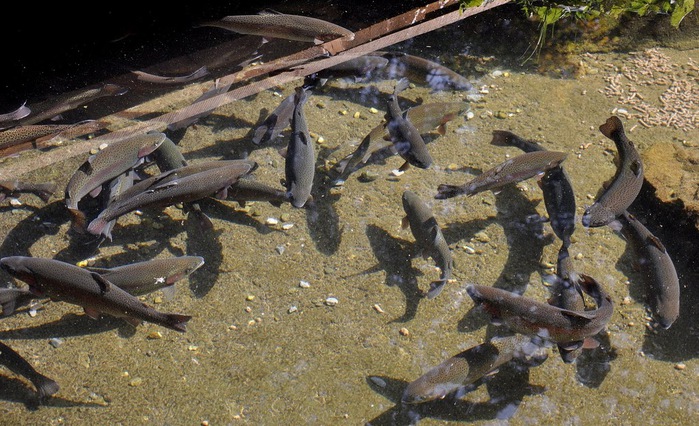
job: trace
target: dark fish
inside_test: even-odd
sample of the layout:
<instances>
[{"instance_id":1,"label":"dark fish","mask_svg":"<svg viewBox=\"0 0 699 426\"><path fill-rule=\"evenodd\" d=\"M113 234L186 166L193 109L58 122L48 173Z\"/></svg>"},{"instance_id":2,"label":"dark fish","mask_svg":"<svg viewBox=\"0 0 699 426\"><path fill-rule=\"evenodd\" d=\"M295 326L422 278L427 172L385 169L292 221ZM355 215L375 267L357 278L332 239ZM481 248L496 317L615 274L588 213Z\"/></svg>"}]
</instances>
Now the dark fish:
<instances>
[{"instance_id":1,"label":"dark fish","mask_svg":"<svg viewBox=\"0 0 699 426\"><path fill-rule=\"evenodd\" d=\"M369 79L379 70L383 69L388 63L388 59L380 56L372 55L363 55L330 67L318 72L318 77L322 79L343 78L353 77L357 81L361 81Z\"/></svg>"},{"instance_id":2,"label":"dark fish","mask_svg":"<svg viewBox=\"0 0 699 426\"><path fill-rule=\"evenodd\" d=\"M165 172L184 167L189 165L178 146L170 139L166 137L162 144L153 154L153 156L160 171ZM200 229L209 230L213 229L213 224L211 220L201 209L199 203L195 202L185 203L185 209L191 212L198 222Z\"/></svg>"},{"instance_id":3,"label":"dark fish","mask_svg":"<svg viewBox=\"0 0 699 426\"><path fill-rule=\"evenodd\" d=\"M228 188L227 200L236 201L242 205L248 202L255 201L268 202L274 206L279 207L284 203L291 203L291 197L284 188L276 188L253 179L245 178L237 181ZM312 196L309 196L307 203L312 200Z\"/></svg>"},{"instance_id":4,"label":"dark fish","mask_svg":"<svg viewBox=\"0 0 699 426\"><path fill-rule=\"evenodd\" d=\"M133 186L118 197L89 224L87 231L94 235L104 235L103 231L107 223L123 215L138 209L167 206L182 202L183 203L200 200L212 195L224 200L227 195L227 188L235 182L240 177L253 171L258 165L254 162L243 160L229 160L225 165L210 162L206 164L188 166L163 173L143 180ZM195 173L189 171L198 169L204 169ZM214 166L207 164L214 163Z\"/></svg>"},{"instance_id":5,"label":"dark fish","mask_svg":"<svg viewBox=\"0 0 699 426\"><path fill-rule=\"evenodd\" d=\"M406 215L403 221L403 227L409 226L416 241L416 246L420 254L423 258L432 257L441 271L441 275L439 280L431 283L430 290L426 293L429 299L436 297L442 290L444 286L451 277L453 266L452 254L439 226L430 209L414 192L406 190L402 196L403 207Z\"/></svg>"},{"instance_id":6,"label":"dark fish","mask_svg":"<svg viewBox=\"0 0 699 426\"><path fill-rule=\"evenodd\" d=\"M620 119L613 115L599 128L600 132L615 143L618 153L618 165L617 170L610 184L593 204L585 210L582 220L583 227L597 227L607 225L618 217L633 203L640 191L643 183L643 166L641 157L634 145L626 136Z\"/></svg>"},{"instance_id":7,"label":"dark fish","mask_svg":"<svg viewBox=\"0 0 699 426\"><path fill-rule=\"evenodd\" d=\"M551 151L536 151L523 154L508 160L482 173L463 185L457 185L439 184L438 193L434 198L441 199L451 198L460 195L470 196L488 190L497 190L506 185L522 181L543 173L552 168L559 166L565 159L567 154L563 152Z\"/></svg>"},{"instance_id":8,"label":"dark fish","mask_svg":"<svg viewBox=\"0 0 699 426\"><path fill-rule=\"evenodd\" d=\"M362 141L355 151L340 162L339 174L334 180L335 185L344 182L351 173L361 168L364 164L371 163L373 158L379 157L384 158L398 154L391 142L387 127L387 121L385 120L375 127ZM441 135L446 134L446 124L451 121L468 108L468 104L463 102L438 102L418 105L403 112L407 119L417 128L421 135L426 134L435 130Z\"/></svg>"},{"instance_id":9,"label":"dark fish","mask_svg":"<svg viewBox=\"0 0 699 426\"><path fill-rule=\"evenodd\" d=\"M576 203L571 181L561 164L546 171L538 182L543 194L546 208L553 231L567 248L570 244L570 238L574 231L575 225ZM545 149L538 144L521 138L511 132L494 130L491 144L500 146L504 145L515 146L526 152L544 151Z\"/></svg>"},{"instance_id":10,"label":"dark fish","mask_svg":"<svg viewBox=\"0 0 699 426\"><path fill-rule=\"evenodd\" d=\"M10 125L14 125L17 121L25 117L31 113L31 108L27 107L26 102L15 110L7 113L0 114L0 126ZM4 127L0 127L1 130Z\"/></svg>"},{"instance_id":11,"label":"dark fish","mask_svg":"<svg viewBox=\"0 0 699 426\"><path fill-rule=\"evenodd\" d=\"M127 92L128 88L114 84L109 83L98 87L88 89L69 95L55 98L42 104L34 106L38 112L30 115L20 120L18 124L23 125L34 124L55 117L66 111L72 110L82 105L84 105L99 98L109 96L118 96Z\"/></svg>"},{"instance_id":12,"label":"dark fish","mask_svg":"<svg viewBox=\"0 0 699 426\"><path fill-rule=\"evenodd\" d=\"M446 360L417 379L408 384L402 396L401 401L407 404L418 404L445 398L446 396L459 390L494 372L501 366L516 358L529 359L533 358L545 360L548 355L547 349L533 342L531 337L517 334L512 336L500 337L495 337L484 343L470 348Z\"/></svg>"},{"instance_id":13,"label":"dark fish","mask_svg":"<svg viewBox=\"0 0 699 426\"><path fill-rule=\"evenodd\" d=\"M131 169L121 175L113 179L109 182L107 191L103 196L101 205L101 209L104 209L122 194L133 186L136 178L136 174L135 170ZM111 232L116 222L116 218L106 224L102 232L102 234L111 240Z\"/></svg>"},{"instance_id":14,"label":"dark fish","mask_svg":"<svg viewBox=\"0 0 699 426\"><path fill-rule=\"evenodd\" d=\"M29 304L29 302L36 298L31 292L23 288L0 288L0 305L2 308L2 316L9 316L22 306Z\"/></svg>"},{"instance_id":15,"label":"dark fish","mask_svg":"<svg viewBox=\"0 0 699 426\"><path fill-rule=\"evenodd\" d=\"M346 40L354 40L353 32L338 25L316 18L296 15L273 13L262 13L257 15L235 15L227 16L218 21L204 22L198 26L212 26L243 34L308 42L319 44L336 39L341 37Z\"/></svg>"},{"instance_id":16,"label":"dark fish","mask_svg":"<svg viewBox=\"0 0 699 426\"><path fill-rule=\"evenodd\" d=\"M551 305L563 309L574 311L585 311L586 307L582 291L578 285L579 275L573 270L572 260L565 244L559 249L557 270L555 275L544 277L544 280L551 284L551 296L547 302ZM583 349L585 343L584 339L576 342L559 343L558 347L562 360L566 363L572 363L579 356Z\"/></svg>"},{"instance_id":17,"label":"dark fish","mask_svg":"<svg viewBox=\"0 0 699 426\"><path fill-rule=\"evenodd\" d=\"M205 117L211 114L215 108L209 108L199 113L192 115L182 120L178 120L168 124L167 129L173 131L187 127L195 123L200 119ZM218 79L216 79L212 88L205 92L193 102L193 105L227 92L233 83L224 84L220 84Z\"/></svg>"},{"instance_id":18,"label":"dark fish","mask_svg":"<svg viewBox=\"0 0 699 426\"><path fill-rule=\"evenodd\" d=\"M7 197L17 197L23 193L30 193L35 195L46 203L54 193L56 189L56 183L51 182L36 184L16 180L0 180L0 201L4 200Z\"/></svg>"},{"instance_id":19,"label":"dark fish","mask_svg":"<svg viewBox=\"0 0 699 426\"><path fill-rule=\"evenodd\" d=\"M96 319L102 312L125 320L135 326L145 321L160 325L181 332L186 332L186 324L192 316L163 313L143 303L139 299L109 282L98 274L68 263L51 259L17 256L11 256L0 259L0 266L14 277L27 283L31 292L36 295L81 306L89 317Z\"/></svg>"},{"instance_id":20,"label":"dark fish","mask_svg":"<svg viewBox=\"0 0 699 426\"><path fill-rule=\"evenodd\" d=\"M160 146L166 137L164 133L156 132L148 132L112 142L105 148L88 158L73 175L67 185L65 192L65 202L73 217L74 229L80 230L84 229L85 214L78 209L79 201L89 194L95 198L101 190L103 184L135 167Z\"/></svg>"},{"instance_id":21,"label":"dark fish","mask_svg":"<svg viewBox=\"0 0 699 426\"><path fill-rule=\"evenodd\" d=\"M390 97L388 104L388 113L386 114L387 128L392 142L397 151L406 162L401 168L402 171L410 165L420 168L425 169L429 168L432 163L432 158L420 133L414 125L401 110L398 101L398 94L407 88L409 84L408 80L404 78L396 83L393 94Z\"/></svg>"},{"instance_id":22,"label":"dark fish","mask_svg":"<svg viewBox=\"0 0 699 426\"><path fill-rule=\"evenodd\" d=\"M182 84L191 82L207 76L209 72L207 68L204 66L189 74L180 76L167 76L157 75L138 70L132 71L132 73L136 74L138 80L159 84Z\"/></svg>"},{"instance_id":23,"label":"dark fish","mask_svg":"<svg viewBox=\"0 0 699 426\"><path fill-rule=\"evenodd\" d=\"M679 316L680 300L680 287L677 273L674 264L661 241L655 236L636 218L625 210L619 218L622 224L621 232L632 244L638 256L638 263L649 287L651 307L658 322L665 329L669 328Z\"/></svg>"},{"instance_id":24,"label":"dark fish","mask_svg":"<svg viewBox=\"0 0 699 426\"><path fill-rule=\"evenodd\" d=\"M4 365L10 370L16 374L20 375L32 382L36 389L38 397L40 401L49 396L53 395L59 391L59 385L53 380L37 372L31 364L24 358L4 343L0 342L0 364Z\"/></svg>"},{"instance_id":25,"label":"dark fish","mask_svg":"<svg viewBox=\"0 0 699 426\"><path fill-rule=\"evenodd\" d=\"M309 135L303 107L309 96L309 89L303 88L297 88L294 104L295 104L291 122L292 132L290 136L286 153L285 170L286 181L285 185L293 206L299 208L304 206L311 195L315 173L315 153L314 144Z\"/></svg>"},{"instance_id":26,"label":"dark fish","mask_svg":"<svg viewBox=\"0 0 699 426\"><path fill-rule=\"evenodd\" d=\"M411 55L400 52L386 52L380 51L375 53L389 59L389 63L384 69L388 79L392 79L410 76L413 81L422 81L434 91L449 89L462 90L471 90L473 87L469 80L449 68L438 63L418 56Z\"/></svg>"},{"instance_id":27,"label":"dark fish","mask_svg":"<svg viewBox=\"0 0 699 426\"><path fill-rule=\"evenodd\" d=\"M609 321L613 312L613 304L611 299L595 280L588 276L581 274L579 284L584 292L593 297L597 304L597 309L588 311L574 311L560 308L505 290L494 287L469 284L466 289L471 298L489 314L493 322L502 322L515 332L528 335L537 335L544 339L561 344L576 343L599 333Z\"/></svg>"},{"instance_id":28,"label":"dark fish","mask_svg":"<svg viewBox=\"0 0 699 426\"><path fill-rule=\"evenodd\" d=\"M276 139L280 135L282 131L290 125L295 106L296 92L286 97L255 130L252 142L258 145L262 143Z\"/></svg>"},{"instance_id":29,"label":"dark fish","mask_svg":"<svg viewBox=\"0 0 699 426\"><path fill-rule=\"evenodd\" d=\"M179 256L181 257L156 259L110 268L97 268L91 267L87 269L100 275L108 281L135 296L141 296L161 289L169 296L174 295L174 283L188 276L204 264L204 258L199 256Z\"/></svg>"}]
</instances>

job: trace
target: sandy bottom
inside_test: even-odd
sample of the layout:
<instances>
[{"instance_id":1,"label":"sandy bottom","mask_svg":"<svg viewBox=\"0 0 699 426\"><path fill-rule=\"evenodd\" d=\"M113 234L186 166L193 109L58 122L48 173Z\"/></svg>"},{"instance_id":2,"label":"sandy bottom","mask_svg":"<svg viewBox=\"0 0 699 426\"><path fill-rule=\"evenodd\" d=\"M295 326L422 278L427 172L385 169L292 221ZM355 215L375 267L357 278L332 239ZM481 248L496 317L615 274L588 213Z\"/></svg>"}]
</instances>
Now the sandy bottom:
<instances>
[{"instance_id":1,"label":"sandy bottom","mask_svg":"<svg viewBox=\"0 0 699 426\"><path fill-rule=\"evenodd\" d=\"M344 186L319 196L317 218L289 205L251 204L244 208L231 201L207 200L202 208L214 220L214 233L203 233L176 207L122 216L113 232L114 240L104 242L96 253L83 253L68 233L68 217L60 192L47 206L31 196L22 196L23 207L12 207L6 201L0 208L1 256L20 255L55 258L75 262L93 256L98 266L115 266L157 257L201 255L207 263L188 279L178 282L175 298L167 301L157 292L143 299L160 310L194 315L184 334L146 323L135 329L119 319L89 320L77 306L50 302L32 318L25 311L0 321L0 338L61 385L61 390L38 409L32 405L33 385L3 368L0 377L0 416L5 424L250 424L380 424L440 424L453 420L479 424L595 424L687 424L699 414L699 343L695 324L697 295L691 287L698 276L686 256L696 253L697 244L655 228L675 259L683 289L681 317L669 330L653 331L647 327L646 286L634 266L634 254L610 227L586 230L577 222L571 249L576 269L597 279L611 293L616 309L598 348L586 351L575 364L564 364L553 347L545 364L526 370L507 366L480 386L460 397L409 409L399 404L405 385L450 356L502 332L477 311L464 289L467 282L503 287L543 301L549 296L540 276L550 272L560 245L548 223L530 224L533 215L547 215L535 178L501 190L445 200L434 200L439 183L462 184L480 172L522 152L514 148L490 146L491 132L499 128L542 143L545 148L569 153L564 165L574 185L579 216L614 172L615 145L596 129L622 104L602 93L615 66L620 66L629 54L580 55L588 71L578 78L560 79L508 67L497 61L484 61L489 71L476 79L473 92L433 92L417 83L401 95L403 109L420 102L465 101L467 94L481 94L482 100L470 103L473 119L462 116L450 123L444 136L432 135L428 146L435 163L429 170L411 168L398 177L392 172L404 162L396 156L352 174ZM284 160L278 152L289 135L259 147L249 142L249 130L295 88L291 84L220 108L186 133L179 143L189 161L247 156L260 164L254 176L276 186L284 176ZM325 140L316 145L319 182L330 164L351 153L364 136L381 121L393 81L365 83L334 81L310 98L305 110L310 130ZM432 301L418 297L440 275L432 260L413 256L413 235L401 226L401 194L409 188L430 205L455 258L454 280ZM622 117L630 139L644 150L659 141L699 140L699 133L658 126L648 128ZM62 189L84 157L24 176L28 181L56 180ZM662 50L679 64L699 55L699 51ZM365 183L357 178L366 170L377 179ZM666 218L641 216L661 225ZM57 348L48 343L53 337L63 341Z\"/></svg>"}]
</instances>

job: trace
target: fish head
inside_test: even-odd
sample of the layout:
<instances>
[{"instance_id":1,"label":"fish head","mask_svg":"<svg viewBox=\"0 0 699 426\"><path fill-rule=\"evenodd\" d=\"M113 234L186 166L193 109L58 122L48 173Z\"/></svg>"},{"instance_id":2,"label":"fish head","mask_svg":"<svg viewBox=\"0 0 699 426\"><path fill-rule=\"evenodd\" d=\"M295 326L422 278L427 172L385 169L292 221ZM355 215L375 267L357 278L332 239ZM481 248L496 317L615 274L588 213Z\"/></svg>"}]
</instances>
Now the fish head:
<instances>
[{"instance_id":1,"label":"fish head","mask_svg":"<svg viewBox=\"0 0 699 426\"><path fill-rule=\"evenodd\" d=\"M29 267L25 263L22 256L11 256L0 259L0 267L5 271L14 277L28 284L32 292L38 295L40 284Z\"/></svg>"}]
</instances>

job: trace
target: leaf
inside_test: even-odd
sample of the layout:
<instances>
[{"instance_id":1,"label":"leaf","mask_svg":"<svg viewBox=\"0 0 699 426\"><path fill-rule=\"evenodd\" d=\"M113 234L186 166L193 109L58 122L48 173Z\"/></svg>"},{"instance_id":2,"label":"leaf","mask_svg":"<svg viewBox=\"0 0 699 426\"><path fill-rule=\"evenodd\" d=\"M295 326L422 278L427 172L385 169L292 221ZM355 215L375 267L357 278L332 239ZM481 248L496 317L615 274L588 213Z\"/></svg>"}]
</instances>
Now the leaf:
<instances>
[{"instance_id":1,"label":"leaf","mask_svg":"<svg viewBox=\"0 0 699 426\"><path fill-rule=\"evenodd\" d=\"M694 9L695 5L695 0L677 0L671 15L670 22L673 27L678 28L680 24L684 17Z\"/></svg>"}]
</instances>

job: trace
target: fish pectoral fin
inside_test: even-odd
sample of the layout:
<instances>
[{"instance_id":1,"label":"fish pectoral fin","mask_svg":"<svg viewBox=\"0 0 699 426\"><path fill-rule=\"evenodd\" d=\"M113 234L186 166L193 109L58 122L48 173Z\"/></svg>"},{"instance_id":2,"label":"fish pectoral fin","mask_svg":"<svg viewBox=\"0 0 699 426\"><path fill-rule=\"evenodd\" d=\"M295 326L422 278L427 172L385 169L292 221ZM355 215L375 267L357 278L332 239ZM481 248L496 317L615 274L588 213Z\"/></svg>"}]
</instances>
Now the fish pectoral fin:
<instances>
[{"instance_id":1,"label":"fish pectoral fin","mask_svg":"<svg viewBox=\"0 0 699 426\"><path fill-rule=\"evenodd\" d=\"M558 347L566 351L573 351L583 346L584 344L584 340L579 340L581 341L577 341L562 343L559 344Z\"/></svg>"},{"instance_id":2,"label":"fish pectoral fin","mask_svg":"<svg viewBox=\"0 0 699 426\"><path fill-rule=\"evenodd\" d=\"M100 318L101 313L97 310L93 308L85 307L84 308L84 313L90 318L96 320Z\"/></svg>"},{"instance_id":3,"label":"fish pectoral fin","mask_svg":"<svg viewBox=\"0 0 699 426\"><path fill-rule=\"evenodd\" d=\"M647 238L647 242L652 245L654 246L663 253L666 253L666 249L662 243L657 237L653 235L649 235Z\"/></svg>"},{"instance_id":4,"label":"fish pectoral fin","mask_svg":"<svg viewBox=\"0 0 699 426\"><path fill-rule=\"evenodd\" d=\"M600 342L596 339L592 337L587 337L583 340L582 347L584 349L594 349L600 346Z\"/></svg>"},{"instance_id":5,"label":"fish pectoral fin","mask_svg":"<svg viewBox=\"0 0 699 426\"><path fill-rule=\"evenodd\" d=\"M101 294L103 295L111 290L112 283L110 282L105 278L99 274L95 272L91 272L91 275L94 281L99 285Z\"/></svg>"},{"instance_id":6,"label":"fish pectoral fin","mask_svg":"<svg viewBox=\"0 0 699 426\"><path fill-rule=\"evenodd\" d=\"M169 301L174 299L175 293L175 287L174 283L164 287L161 290L163 294L164 298L164 299Z\"/></svg>"}]
</instances>

